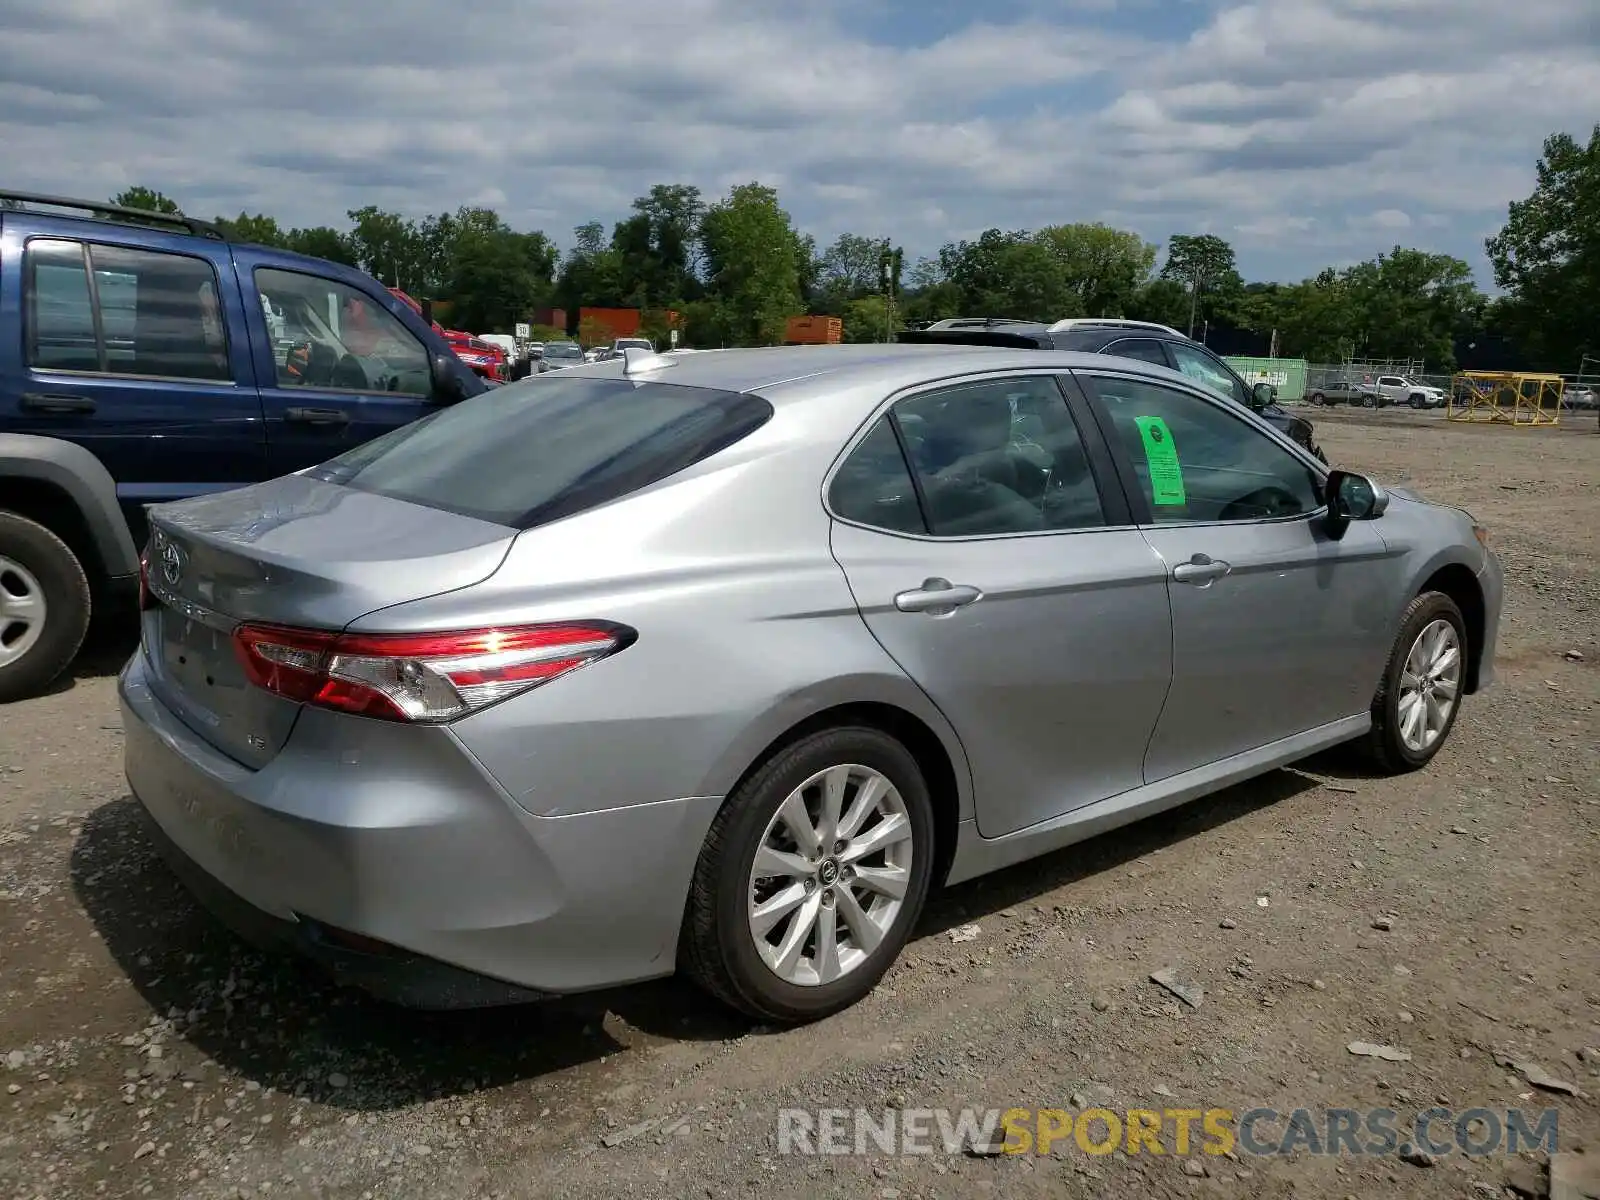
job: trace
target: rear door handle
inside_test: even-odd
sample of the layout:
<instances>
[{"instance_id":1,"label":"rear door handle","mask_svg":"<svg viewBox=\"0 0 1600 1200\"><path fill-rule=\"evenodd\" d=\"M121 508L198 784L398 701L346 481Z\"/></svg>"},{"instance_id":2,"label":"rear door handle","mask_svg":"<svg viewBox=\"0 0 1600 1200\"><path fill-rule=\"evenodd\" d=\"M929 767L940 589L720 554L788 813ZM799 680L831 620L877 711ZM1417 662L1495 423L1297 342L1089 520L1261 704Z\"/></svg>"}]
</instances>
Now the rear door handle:
<instances>
[{"instance_id":1,"label":"rear door handle","mask_svg":"<svg viewBox=\"0 0 1600 1200\"><path fill-rule=\"evenodd\" d=\"M967 585L954 585L942 578L934 577L924 581L920 588L904 591L895 595L894 604L899 611L910 613L927 613L933 615L943 615L975 602L982 597L981 589Z\"/></svg>"},{"instance_id":2,"label":"rear door handle","mask_svg":"<svg viewBox=\"0 0 1600 1200\"><path fill-rule=\"evenodd\" d=\"M21 407L28 410L61 413L91 413L96 410L97 404L92 398L80 395L30 392L22 395L20 399Z\"/></svg>"},{"instance_id":3,"label":"rear door handle","mask_svg":"<svg viewBox=\"0 0 1600 1200\"><path fill-rule=\"evenodd\" d=\"M286 410L286 421L316 425L339 425L348 424L351 418L347 412L336 409L307 407L291 407Z\"/></svg>"},{"instance_id":4,"label":"rear door handle","mask_svg":"<svg viewBox=\"0 0 1600 1200\"><path fill-rule=\"evenodd\" d=\"M1202 553L1196 553L1189 562L1179 564L1172 569L1172 576L1175 581L1203 587L1231 572L1231 564L1221 560L1215 560Z\"/></svg>"}]
</instances>

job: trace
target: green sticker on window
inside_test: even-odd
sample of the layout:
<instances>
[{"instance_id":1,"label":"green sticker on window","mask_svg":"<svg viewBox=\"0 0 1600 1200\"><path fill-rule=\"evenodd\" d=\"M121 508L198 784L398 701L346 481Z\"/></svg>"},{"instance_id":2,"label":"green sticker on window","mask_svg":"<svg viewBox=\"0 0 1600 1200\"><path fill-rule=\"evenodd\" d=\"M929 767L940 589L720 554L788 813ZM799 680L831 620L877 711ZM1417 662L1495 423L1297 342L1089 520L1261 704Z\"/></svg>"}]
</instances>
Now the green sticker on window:
<instances>
[{"instance_id":1,"label":"green sticker on window","mask_svg":"<svg viewBox=\"0 0 1600 1200\"><path fill-rule=\"evenodd\" d=\"M1137 416L1135 421L1140 433L1151 484L1154 504L1160 506L1181 506L1186 504L1186 496L1181 467L1173 437L1164 419L1158 416Z\"/></svg>"}]
</instances>

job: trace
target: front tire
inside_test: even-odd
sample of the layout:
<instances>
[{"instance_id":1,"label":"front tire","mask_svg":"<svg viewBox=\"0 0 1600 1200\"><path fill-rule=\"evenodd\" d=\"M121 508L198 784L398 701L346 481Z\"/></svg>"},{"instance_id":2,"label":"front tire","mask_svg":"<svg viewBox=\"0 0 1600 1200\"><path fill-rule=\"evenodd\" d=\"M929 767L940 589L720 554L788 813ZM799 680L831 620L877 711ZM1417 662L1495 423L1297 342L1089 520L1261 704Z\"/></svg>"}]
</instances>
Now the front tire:
<instances>
[{"instance_id":1,"label":"front tire","mask_svg":"<svg viewBox=\"0 0 1600 1200\"><path fill-rule=\"evenodd\" d=\"M1309 398L1311 403L1315 406L1323 406L1327 400L1323 392L1312 392Z\"/></svg>"},{"instance_id":2,"label":"front tire","mask_svg":"<svg viewBox=\"0 0 1600 1200\"><path fill-rule=\"evenodd\" d=\"M1409 404L1412 409L1419 410L1425 407L1426 401L1422 395L1418 394L1409 397Z\"/></svg>"},{"instance_id":3,"label":"front tire","mask_svg":"<svg viewBox=\"0 0 1600 1200\"><path fill-rule=\"evenodd\" d=\"M48 528L14 513L0 512L0 704L40 694L72 661L84 640L90 617L90 589L84 569L70 548Z\"/></svg>"},{"instance_id":4,"label":"front tire","mask_svg":"<svg viewBox=\"0 0 1600 1200\"><path fill-rule=\"evenodd\" d=\"M1414 599L1405 612L1372 707L1372 727L1361 745L1369 762L1386 774L1401 774L1423 768L1444 744L1454 726L1465 687L1468 645L1464 621L1456 602L1441 592L1426 592Z\"/></svg>"},{"instance_id":5,"label":"front tire","mask_svg":"<svg viewBox=\"0 0 1600 1200\"><path fill-rule=\"evenodd\" d=\"M696 865L680 943L680 962L691 978L720 1000L760 1020L787 1023L811 1022L848 1008L869 993L898 955L919 917L930 882L934 853L933 811L927 785L914 757L897 740L872 728L850 727L817 732L779 752L750 775L727 800L714 821Z\"/></svg>"},{"instance_id":6,"label":"front tire","mask_svg":"<svg viewBox=\"0 0 1600 1200\"><path fill-rule=\"evenodd\" d=\"M1362 406L1368 408L1373 408L1377 407L1377 398L1369 394L1362 397Z\"/></svg>"}]
</instances>

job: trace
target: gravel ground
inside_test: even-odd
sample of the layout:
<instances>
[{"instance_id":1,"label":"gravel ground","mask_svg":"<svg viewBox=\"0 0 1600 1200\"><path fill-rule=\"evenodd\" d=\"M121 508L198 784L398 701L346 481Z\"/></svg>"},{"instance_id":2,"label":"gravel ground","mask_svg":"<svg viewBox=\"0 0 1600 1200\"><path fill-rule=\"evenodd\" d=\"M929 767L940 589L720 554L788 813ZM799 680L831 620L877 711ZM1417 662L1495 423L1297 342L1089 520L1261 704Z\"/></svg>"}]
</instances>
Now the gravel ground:
<instances>
[{"instance_id":1,"label":"gravel ground","mask_svg":"<svg viewBox=\"0 0 1600 1200\"><path fill-rule=\"evenodd\" d=\"M1509 578L1496 688L1468 702L1450 743L1425 773L1373 780L1329 754L1043 860L937 895L912 946L869 1001L817 1027L781 1032L749 1027L676 981L535 1008L437 1016L402 1012L332 988L298 965L254 954L198 911L153 856L122 785L113 674L128 646L102 646L55 694L0 711L0 1196L579 1197L725 1195L880 1197L1028 1196L1452 1197L1539 1192L1538 1158L1171 1157L1083 1154L1069 1140L1049 1155L779 1156L775 1113L785 1107L1227 1107L1557 1108L1565 1162L1594 1169L1600 1152L1600 658L1600 472L1593 430L1526 431L1449 425L1435 414L1317 412L1329 457L1468 508L1490 526ZM1193 1009L1148 979L1170 965L1206 989ZM1356 1040L1404 1048L1407 1062L1354 1056ZM1579 1094L1531 1085L1530 1063Z\"/></svg>"}]
</instances>

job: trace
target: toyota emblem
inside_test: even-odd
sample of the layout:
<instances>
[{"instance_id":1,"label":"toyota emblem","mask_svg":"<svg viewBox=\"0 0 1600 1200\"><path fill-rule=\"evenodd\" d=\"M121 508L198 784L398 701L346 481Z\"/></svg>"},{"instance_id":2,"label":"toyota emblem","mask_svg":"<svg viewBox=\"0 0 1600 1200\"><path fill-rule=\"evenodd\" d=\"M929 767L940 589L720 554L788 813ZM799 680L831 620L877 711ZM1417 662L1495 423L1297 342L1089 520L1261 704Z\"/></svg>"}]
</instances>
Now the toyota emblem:
<instances>
[{"instance_id":1,"label":"toyota emblem","mask_svg":"<svg viewBox=\"0 0 1600 1200\"><path fill-rule=\"evenodd\" d=\"M180 548L175 544L168 540L163 539L161 554L162 573L167 584L174 586L179 582L183 568L183 557Z\"/></svg>"}]
</instances>

